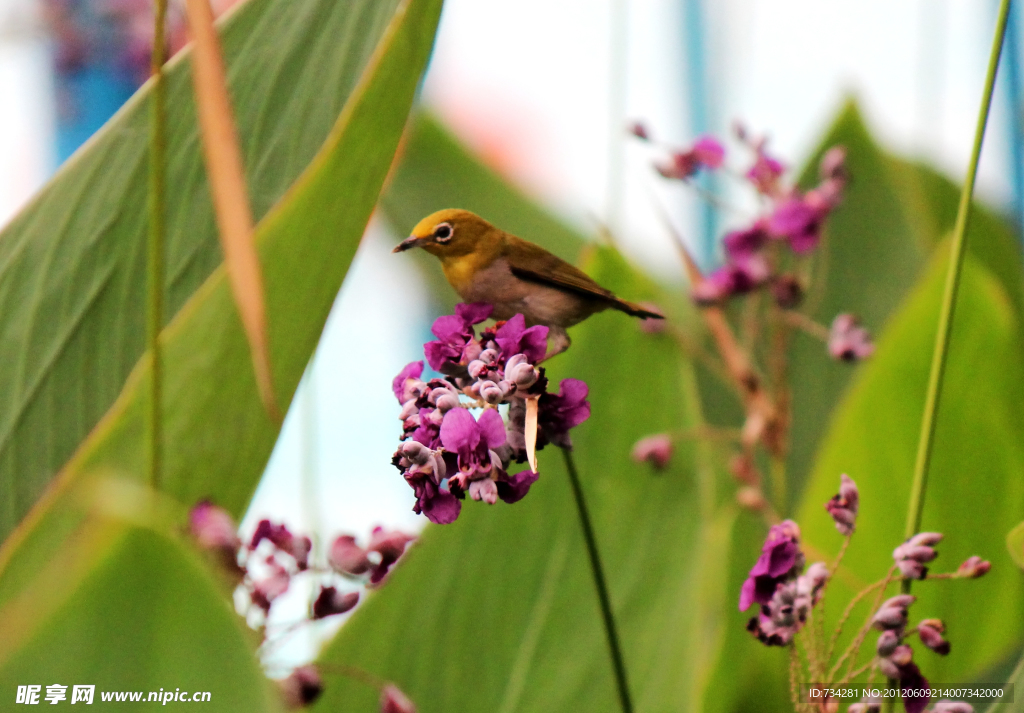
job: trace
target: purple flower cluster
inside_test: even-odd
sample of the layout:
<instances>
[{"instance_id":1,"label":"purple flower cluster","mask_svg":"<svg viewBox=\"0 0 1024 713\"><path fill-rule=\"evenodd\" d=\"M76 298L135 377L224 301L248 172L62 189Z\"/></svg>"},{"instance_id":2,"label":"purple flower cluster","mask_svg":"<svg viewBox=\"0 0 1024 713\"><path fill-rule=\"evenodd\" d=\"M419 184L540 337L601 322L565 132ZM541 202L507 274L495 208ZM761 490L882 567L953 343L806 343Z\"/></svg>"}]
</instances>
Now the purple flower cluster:
<instances>
[{"instance_id":1,"label":"purple flower cluster","mask_svg":"<svg viewBox=\"0 0 1024 713\"><path fill-rule=\"evenodd\" d=\"M445 376L422 381L424 362L411 362L395 377L391 388L402 408L403 436L392 460L416 495L413 511L426 515L434 523L448 524L458 518L465 495L492 504L499 499L511 504L523 498L539 475L532 469L509 475L510 463L527 461L526 433L527 401L535 398L538 411L537 450L549 443L571 449L569 431L590 416L586 383L573 379L562 380L558 394L547 392L548 381L539 365L546 353L548 328L540 325L527 328L522 314L476 333L475 326L487 320L493 310L489 304L458 304L455 314L438 317L431 329L437 339L424 345L424 354L430 367ZM498 410L505 405L508 410L507 424ZM471 413L474 408L483 409L478 418Z\"/></svg>"},{"instance_id":2,"label":"purple flower cluster","mask_svg":"<svg viewBox=\"0 0 1024 713\"><path fill-rule=\"evenodd\" d=\"M787 167L768 152L765 140L752 138L743 127L737 126L735 134L753 156L749 166L740 173L759 198L764 209L745 226L726 234L723 239L724 264L697 282L691 289L691 298L701 306L720 305L735 297L765 289L781 309L794 309L802 301L805 288L797 274L799 259L813 252L820 244L826 221L841 202L847 179L845 149L837 146L828 150L820 161L818 186L804 192L784 180ZM655 169L665 178L688 181L701 171L713 171L724 167L726 154L723 144L713 137L703 136L686 150L667 148L668 158L655 162ZM835 359L852 360L868 357L873 349L868 334L851 315L839 315L832 329L829 350ZM647 127L635 123L629 131L644 141L651 141Z\"/></svg>"},{"instance_id":3,"label":"purple flower cluster","mask_svg":"<svg viewBox=\"0 0 1024 713\"><path fill-rule=\"evenodd\" d=\"M765 142L748 142L755 159L744 175L755 190L766 202L768 209L747 227L727 234L724 239L725 265L713 272L693 288L692 297L700 304L720 304L731 297L767 287L780 305L789 308L798 304L802 295L802 288L794 276L780 270L781 248L786 247L795 256L805 255L818 247L825 221L841 200L846 181L844 149L835 147L826 153L820 165L821 181L816 188L803 192L782 182L785 166L765 151Z\"/></svg>"},{"instance_id":4,"label":"purple flower cluster","mask_svg":"<svg viewBox=\"0 0 1024 713\"><path fill-rule=\"evenodd\" d=\"M825 597L825 588L833 572L823 563L813 564L804 571L804 556L800 548L800 530L795 522L788 520L771 527L758 560L741 588L739 605L742 612L754 603L760 606L759 614L748 621L747 629L766 646L789 646L806 623L812 610ZM849 677L861 645L872 627L879 632L873 659L857 670L861 672L870 669L899 682L899 688L926 692L930 685L914 660L910 639L915 635L921 645L942 656L950 654L951 644L945 637L945 624L939 619L925 619L911 625L909 609L917 600L912 594L900 594L883 601L839 660L850 658L847 673ZM919 533L898 547L893 554L895 564L885 579L870 586L855 597L854 603L873 589L880 587L882 592L893 580L896 569L904 579L923 579L928 576L926 565L937 557L934 547L943 537L938 533ZM859 509L859 492L855 482L843 473L838 493L824 505L840 533L848 537L854 533ZM940 575L941 578L977 578L989 572L990 562L971 556L953 573ZM850 713L878 713L882 704L877 698L865 698L849 707ZM932 710L938 713L972 713L967 703L942 700ZM904 697L906 713L923 713L930 700L929 695ZM805 644L809 651L820 651L824 641L815 639L814 627L808 627L810 641ZM837 568L846 550L847 539L833 567ZM821 710L837 710L837 706L822 704ZM841 626L833 634L833 644L841 632Z\"/></svg>"},{"instance_id":5,"label":"purple flower cluster","mask_svg":"<svg viewBox=\"0 0 1024 713\"><path fill-rule=\"evenodd\" d=\"M758 561L751 570L741 590L739 607L742 612L755 603L760 605L759 614L749 620L747 629L765 645L783 646L789 644L794 636L804 625L811 610L819 601L829 573L824 563L814 563L803 573L805 558L799 546L800 532L796 522L786 520L770 529Z\"/></svg>"},{"instance_id":6,"label":"purple flower cluster","mask_svg":"<svg viewBox=\"0 0 1024 713\"><path fill-rule=\"evenodd\" d=\"M366 548L360 547L352 535L341 535L335 540L329 555L330 570L318 570L311 566L309 559L312 547L311 538L294 534L283 524L276 524L267 519L260 520L250 539L244 544L237 534L237 527L229 513L205 500L195 506L190 513L189 525L191 533L200 547L211 552L236 578L252 606L261 615L258 620L264 622L269 615L274 601L288 590L294 577L308 573L321 576L320 589L312 606L311 619L320 619L351 610L359 602L359 592L354 590L344 591L337 587L336 575L363 580L370 586L379 586L414 538L397 531L387 531L379 527L374 529Z\"/></svg>"}]
</instances>

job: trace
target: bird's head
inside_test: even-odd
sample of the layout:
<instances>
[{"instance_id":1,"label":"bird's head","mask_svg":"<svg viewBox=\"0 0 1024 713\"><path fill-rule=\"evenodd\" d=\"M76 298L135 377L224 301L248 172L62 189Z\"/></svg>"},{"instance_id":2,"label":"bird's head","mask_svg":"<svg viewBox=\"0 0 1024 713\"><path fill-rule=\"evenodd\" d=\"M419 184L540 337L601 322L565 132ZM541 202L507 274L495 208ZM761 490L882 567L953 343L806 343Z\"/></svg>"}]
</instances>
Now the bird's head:
<instances>
[{"instance_id":1,"label":"bird's head","mask_svg":"<svg viewBox=\"0 0 1024 713\"><path fill-rule=\"evenodd\" d=\"M394 248L393 252L400 252L416 247L420 247L443 260L465 256L486 248L489 243L500 239L501 233L489 223L471 212L458 209L446 209L434 213L420 221L412 231L410 236Z\"/></svg>"}]
</instances>

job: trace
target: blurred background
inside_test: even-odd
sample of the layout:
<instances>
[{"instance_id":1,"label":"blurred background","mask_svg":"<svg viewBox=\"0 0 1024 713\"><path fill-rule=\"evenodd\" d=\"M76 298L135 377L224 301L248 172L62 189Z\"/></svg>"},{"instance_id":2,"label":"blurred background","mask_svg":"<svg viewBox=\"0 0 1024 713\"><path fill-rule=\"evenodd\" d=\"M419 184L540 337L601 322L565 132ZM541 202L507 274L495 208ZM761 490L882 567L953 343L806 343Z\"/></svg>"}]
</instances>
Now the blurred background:
<instances>
[{"instance_id":1,"label":"blurred background","mask_svg":"<svg viewBox=\"0 0 1024 713\"><path fill-rule=\"evenodd\" d=\"M664 204L705 267L717 260L716 238L727 221L678 186L663 186L651 169L651 148L626 136L626 123L640 118L657 139L684 145L703 133L727 134L736 120L769 137L775 154L800 164L847 97L855 95L872 131L892 151L923 159L958 181L967 162L997 3L987 0L603 0L522 0L514 4L447 0L433 60L422 90L423 103L486 161L568 222L591 234L607 229L629 256L668 282L681 280L673 247L652 206ZM411 512L412 494L389 462L400 430L389 382L404 364L418 358L436 308L414 264L389 252L396 238L382 221L374 221L349 274L243 527L268 516L318 536L321 543L342 531L365 536L375 524L415 531L425 522ZM7 221L127 98L148 74L149 4L143 0L0 0L0 225ZM1020 17L1013 18L979 177L979 196L1020 221L1024 213L1024 138L1021 134ZM171 8L171 49L184 45L179 12ZM311 642L297 640L280 655L295 656ZM374 359L352 345L373 345ZM218 12L230 11L231 0L215 3ZM294 592L298 607L307 594Z\"/></svg>"}]
</instances>

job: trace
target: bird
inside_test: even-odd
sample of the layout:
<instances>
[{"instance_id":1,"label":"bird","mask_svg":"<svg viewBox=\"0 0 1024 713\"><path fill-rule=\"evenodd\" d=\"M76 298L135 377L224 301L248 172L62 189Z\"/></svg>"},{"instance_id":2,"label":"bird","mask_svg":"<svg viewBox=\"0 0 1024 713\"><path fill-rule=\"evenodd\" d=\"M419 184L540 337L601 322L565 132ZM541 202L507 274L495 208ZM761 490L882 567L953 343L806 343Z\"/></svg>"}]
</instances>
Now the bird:
<instances>
[{"instance_id":1,"label":"bird","mask_svg":"<svg viewBox=\"0 0 1024 713\"><path fill-rule=\"evenodd\" d=\"M547 359L566 350L572 343L566 329L607 308L645 319L664 319L663 315L640 305L621 299L600 285L579 269L539 246L502 230L470 211L458 209L444 209L423 218L414 228L409 236L394 248L394 254L419 247L439 259L447 281L466 303L490 303L493 307L492 317L496 320L507 320L518 314L523 314L527 326L541 325L549 327Z\"/></svg>"}]
</instances>

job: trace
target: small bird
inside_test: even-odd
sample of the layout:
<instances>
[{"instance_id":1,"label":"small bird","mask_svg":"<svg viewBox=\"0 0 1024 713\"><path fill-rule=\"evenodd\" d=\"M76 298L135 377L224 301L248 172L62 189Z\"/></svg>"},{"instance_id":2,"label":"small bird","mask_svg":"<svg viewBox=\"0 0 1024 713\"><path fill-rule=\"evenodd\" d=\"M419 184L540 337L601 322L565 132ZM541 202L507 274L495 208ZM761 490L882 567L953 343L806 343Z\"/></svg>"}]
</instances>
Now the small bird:
<instances>
[{"instance_id":1,"label":"small bird","mask_svg":"<svg viewBox=\"0 0 1024 713\"><path fill-rule=\"evenodd\" d=\"M541 325L549 327L549 358L569 348L570 338L565 330L595 313L611 308L639 318L663 319L663 315L617 297L580 270L541 247L503 231L468 210L446 209L431 214L417 224L409 237L394 248L395 254L418 246L440 259L446 278L465 303L484 302L494 306L493 319L506 320L518 313L523 314L528 326Z\"/></svg>"}]
</instances>

